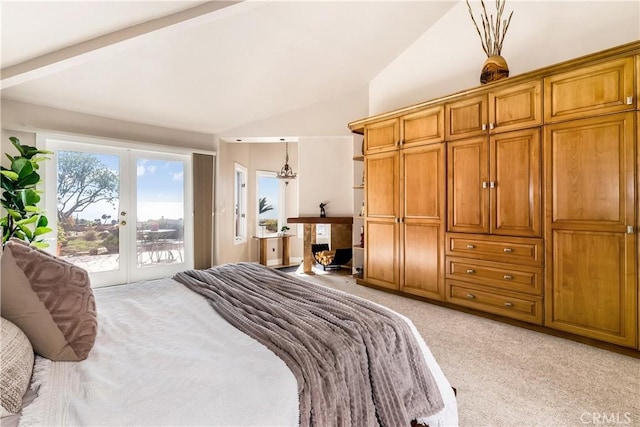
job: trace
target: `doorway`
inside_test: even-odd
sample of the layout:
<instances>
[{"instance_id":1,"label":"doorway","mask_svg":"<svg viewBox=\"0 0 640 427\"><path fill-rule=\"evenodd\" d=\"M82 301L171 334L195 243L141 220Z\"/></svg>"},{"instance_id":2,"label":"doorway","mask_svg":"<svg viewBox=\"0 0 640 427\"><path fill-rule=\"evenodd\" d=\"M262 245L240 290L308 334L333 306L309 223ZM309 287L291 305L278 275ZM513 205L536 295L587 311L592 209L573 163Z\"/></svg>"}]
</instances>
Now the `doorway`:
<instances>
[{"instance_id":1,"label":"doorway","mask_svg":"<svg viewBox=\"0 0 640 427\"><path fill-rule=\"evenodd\" d=\"M193 234L191 188L191 157L187 154L160 152L46 138L46 148L55 153L46 170L46 206L50 218L55 220L54 228L57 232L50 250L65 260L89 271L92 286L96 287L170 276L193 266L192 239Z\"/></svg>"}]
</instances>

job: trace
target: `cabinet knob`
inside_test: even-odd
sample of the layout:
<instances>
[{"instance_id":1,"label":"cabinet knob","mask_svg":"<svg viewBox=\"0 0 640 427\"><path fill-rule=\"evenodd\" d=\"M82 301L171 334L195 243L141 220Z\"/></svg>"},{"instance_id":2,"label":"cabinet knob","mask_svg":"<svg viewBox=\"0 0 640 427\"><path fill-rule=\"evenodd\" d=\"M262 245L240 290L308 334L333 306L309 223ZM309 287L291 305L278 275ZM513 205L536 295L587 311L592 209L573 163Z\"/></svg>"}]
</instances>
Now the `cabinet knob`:
<instances>
[{"instance_id":1,"label":"cabinet knob","mask_svg":"<svg viewBox=\"0 0 640 427\"><path fill-rule=\"evenodd\" d=\"M474 274L475 272L475 270L471 269L467 269L466 272L468 274Z\"/></svg>"},{"instance_id":2,"label":"cabinet knob","mask_svg":"<svg viewBox=\"0 0 640 427\"><path fill-rule=\"evenodd\" d=\"M502 250L506 253L512 253L513 250L510 248L505 248Z\"/></svg>"},{"instance_id":3,"label":"cabinet knob","mask_svg":"<svg viewBox=\"0 0 640 427\"><path fill-rule=\"evenodd\" d=\"M475 249L475 245L471 244L467 244L466 247L468 249Z\"/></svg>"},{"instance_id":4,"label":"cabinet knob","mask_svg":"<svg viewBox=\"0 0 640 427\"><path fill-rule=\"evenodd\" d=\"M487 130L487 126L484 122L481 127L481 128L483 131Z\"/></svg>"},{"instance_id":5,"label":"cabinet knob","mask_svg":"<svg viewBox=\"0 0 640 427\"><path fill-rule=\"evenodd\" d=\"M632 105L633 103L633 96L628 96L626 99L626 104L628 105Z\"/></svg>"},{"instance_id":6,"label":"cabinet knob","mask_svg":"<svg viewBox=\"0 0 640 427\"><path fill-rule=\"evenodd\" d=\"M505 275L502 277L506 280L512 280L513 278L513 276L509 275Z\"/></svg>"},{"instance_id":7,"label":"cabinet knob","mask_svg":"<svg viewBox=\"0 0 640 427\"><path fill-rule=\"evenodd\" d=\"M513 303L509 302L505 302L504 305L504 306L509 308L512 307L513 307Z\"/></svg>"},{"instance_id":8,"label":"cabinet knob","mask_svg":"<svg viewBox=\"0 0 640 427\"><path fill-rule=\"evenodd\" d=\"M489 182L483 181L482 184L482 188L485 189L489 187Z\"/></svg>"},{"instance_id":9,"label":"cabinet knob","mask_svg":"<svg viewBox=\"0 0 640 427\"><path fill-rule=\"evenodd\" d=\"M495 126L494 123L490 123L489 125L489 129L492 130L496 127Z\"/></svg>"},{"instance_id":10,"label":"cabinet knob","mask_svg":"<svg viewBox=\"0 0 640 427\"><path fill-rule=\"evenodd\" d=\"M474 299L475 297L475 295L468 293L466 296L466 298L470 299Z\"/></svg>"}]
</instances>

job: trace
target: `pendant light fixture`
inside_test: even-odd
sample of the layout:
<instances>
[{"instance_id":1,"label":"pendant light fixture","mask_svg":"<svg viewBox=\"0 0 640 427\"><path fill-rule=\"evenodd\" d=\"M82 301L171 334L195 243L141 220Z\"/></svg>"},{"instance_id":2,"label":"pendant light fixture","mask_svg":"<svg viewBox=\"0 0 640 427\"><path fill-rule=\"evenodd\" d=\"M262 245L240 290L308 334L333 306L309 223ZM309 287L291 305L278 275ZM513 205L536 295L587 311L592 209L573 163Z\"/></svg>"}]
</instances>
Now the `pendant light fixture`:
<instances>
[{"instance_id":1,"label":"pendant light fixture","mask_svg":"<svg viewBox=\"0 0 640 427\"><path fill-rule=\"evenodd\" d=\"M297 174L293 172L292 168L290 167L288 163L289 159L288 150L288 141L285 140L285 163L278 174L277 173L277 178L285 180L289 180L297 178Z\"/></svg>"}]
</instances>

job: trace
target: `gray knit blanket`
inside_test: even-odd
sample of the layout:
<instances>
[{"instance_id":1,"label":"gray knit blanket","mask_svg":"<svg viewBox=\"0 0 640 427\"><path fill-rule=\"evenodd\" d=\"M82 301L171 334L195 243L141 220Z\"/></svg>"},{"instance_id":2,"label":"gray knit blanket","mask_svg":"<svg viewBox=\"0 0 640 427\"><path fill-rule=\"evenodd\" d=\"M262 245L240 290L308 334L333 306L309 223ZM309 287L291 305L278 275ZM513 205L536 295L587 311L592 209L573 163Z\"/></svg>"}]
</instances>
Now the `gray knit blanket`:
<instances>
[{"instance_id":1,"label":"gray knit blanket","mask_svg":"<svg viewBox=\"0 0 640 427\"><path fill-rule=\"evenodd\" d=\"M301 426L409 426L412 420L434 414L443 408L444 404L435 381L408 324L392 312L360 298L307 282L258 264L241 263L224 265L205 270L191 270L179 273L174 278L190 289L204 296L215 310L233 326L262 343L284 361L297 379Z\"/></svg>"}]
</instances>

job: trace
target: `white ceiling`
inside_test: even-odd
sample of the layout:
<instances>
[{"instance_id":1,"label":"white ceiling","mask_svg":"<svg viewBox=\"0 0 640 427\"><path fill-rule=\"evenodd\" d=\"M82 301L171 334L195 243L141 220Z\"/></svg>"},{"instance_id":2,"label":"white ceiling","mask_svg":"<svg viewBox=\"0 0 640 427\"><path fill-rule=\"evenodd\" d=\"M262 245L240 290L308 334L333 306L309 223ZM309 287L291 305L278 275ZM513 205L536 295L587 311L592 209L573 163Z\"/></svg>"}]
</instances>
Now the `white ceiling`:
<instances>
[{"instance_id":1,"label":"white ceiling","mask_svg":"<svg viewBox=\"0 0 640 427\"><path fill-rule=\"evenodd\" d=\"M458 1L298 1L197 2L177 1L68 1L3 1L1 5L2 94L4 98L118 119L178 129L217 134L340 95L368 83Z\"/></svg>"}]
</instances>

